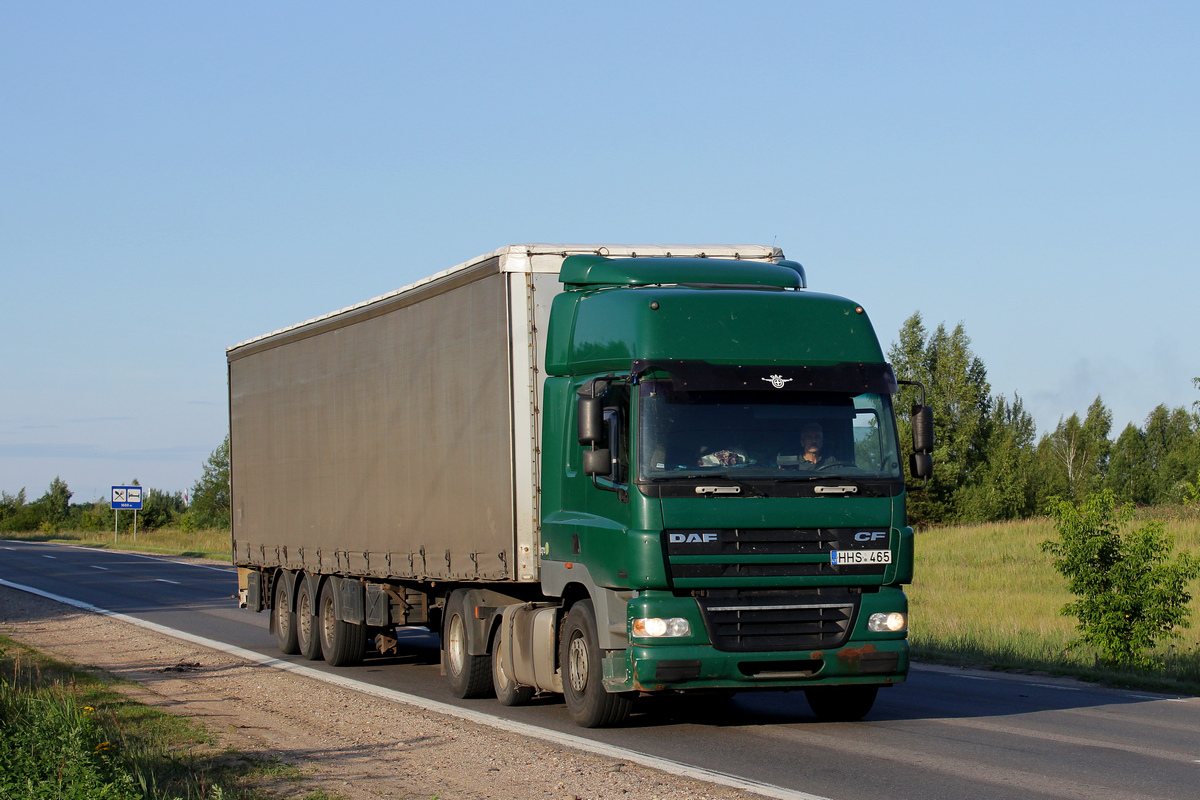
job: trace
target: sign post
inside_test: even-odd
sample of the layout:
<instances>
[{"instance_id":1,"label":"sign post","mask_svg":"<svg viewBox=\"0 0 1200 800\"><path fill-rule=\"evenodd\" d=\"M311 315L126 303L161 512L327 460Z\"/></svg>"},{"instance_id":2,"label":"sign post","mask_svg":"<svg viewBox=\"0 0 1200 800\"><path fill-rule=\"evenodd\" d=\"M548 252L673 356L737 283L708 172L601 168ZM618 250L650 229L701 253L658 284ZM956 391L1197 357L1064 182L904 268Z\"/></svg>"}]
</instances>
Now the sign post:
<instances>
[{"instance_id":1,"label":"sign post","mask_svg":"<svg viewBox=\"0 0 1200 800\"><path fill-rule=\"evenodd\" d=\"M112 486L110 505L114 512L114 542L117 542L119 511L123 509L134 511L133 536L136 542L136 525L137 511L143 508L142 493L142 486Z\"/></svg>"}]
</instances>

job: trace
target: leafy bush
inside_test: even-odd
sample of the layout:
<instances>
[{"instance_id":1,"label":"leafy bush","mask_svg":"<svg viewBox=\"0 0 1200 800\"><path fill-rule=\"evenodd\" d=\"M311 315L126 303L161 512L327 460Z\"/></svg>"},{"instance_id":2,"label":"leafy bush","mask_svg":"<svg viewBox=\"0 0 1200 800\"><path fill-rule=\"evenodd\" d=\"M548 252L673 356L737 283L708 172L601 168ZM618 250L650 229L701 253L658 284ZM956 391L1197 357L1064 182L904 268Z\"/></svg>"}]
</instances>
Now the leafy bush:
<instances>
[{"instance_id":1,"label":"leafy bush","mask_svg":"<svg viewBox=\"0 0 1200 800\"><path fill-rule=\"evenodd\" d=\"M1108 664L1153 669L1162 667L1145 653L1160 640L1180 638L1176 628L1190 628L1188 583L1200 574L1200 558L1185 552L1172 559L1174 541L1165 533L1163 522L1153 521L1127 534L1120 530L1132 518L1132 506L1118 504L1112 492L1105 490L1076 504L1065 500L1054 501L1051 508L1059 539L1042 542L1042 549L1054 555L1053 567L1068 580L1069 590L1079 599L1062 607L1061 614L1076 617L1079 638L1070 645L1089 644L1099 651L1101 660Z\"/></svg>"}]
</instances>

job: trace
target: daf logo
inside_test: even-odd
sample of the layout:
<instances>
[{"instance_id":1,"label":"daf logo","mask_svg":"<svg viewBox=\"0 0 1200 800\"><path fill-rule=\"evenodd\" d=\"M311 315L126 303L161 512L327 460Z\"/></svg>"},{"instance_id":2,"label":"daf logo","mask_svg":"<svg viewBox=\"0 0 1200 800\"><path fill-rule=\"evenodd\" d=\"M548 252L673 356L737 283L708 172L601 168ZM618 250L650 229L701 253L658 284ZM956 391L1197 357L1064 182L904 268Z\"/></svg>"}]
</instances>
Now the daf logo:
<instances>
[{"instance_id":1,"label":"daf logo","mask_svg":"<svg viewBox=\"0 0 1200 800\"><path fill-rule=\"evenodd\" d=\"M862 532L854 533L854 539L859 542L871 542L886 538L888 534L884 531L879 531L869 532L866 531Z\"/></svg>"},{"instance_id":2,"label":"daf logo","mask_svg":"<svg viewBox=\"0 0 1200 800\"><path fill-rule=\"evenodd\" d=\"M682 533L673 533L668 536L671 543L710 543L718 541L719 537L718 533L690 533L686 534Z\"/></svg>"},{"instance_id":3,"label":"daf logo","mask_svg":"<svg viewBox=\"0 0 1200 800\"><path fill-rule=\"evenodd\" d=\"M775 374L761 379L768 382L769 382L773 388L780 389L784 388L787 382L790 382L795 379L789 378L783 378L781 375Z\"/></svg>"}]
</instances>

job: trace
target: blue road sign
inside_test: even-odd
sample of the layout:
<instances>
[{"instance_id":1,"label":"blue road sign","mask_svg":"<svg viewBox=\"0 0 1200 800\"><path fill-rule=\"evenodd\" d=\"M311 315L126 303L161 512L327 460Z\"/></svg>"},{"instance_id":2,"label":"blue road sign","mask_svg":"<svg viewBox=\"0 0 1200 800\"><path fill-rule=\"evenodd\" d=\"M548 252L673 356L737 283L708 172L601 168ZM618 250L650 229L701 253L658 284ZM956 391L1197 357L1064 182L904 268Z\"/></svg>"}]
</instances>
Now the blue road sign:
<instances>
[{"instance_id":1,"label":"blue road sign","mask_svg":"<svg viewBox=\"0 0 1200 800\"><path fill-rule=\"evenodd\" d=\"M142 487L138 486L113 486L111 489L111 508L115 509L134 510L141 510L143 507L142 494Z\"/></svg>"}]
</instances>

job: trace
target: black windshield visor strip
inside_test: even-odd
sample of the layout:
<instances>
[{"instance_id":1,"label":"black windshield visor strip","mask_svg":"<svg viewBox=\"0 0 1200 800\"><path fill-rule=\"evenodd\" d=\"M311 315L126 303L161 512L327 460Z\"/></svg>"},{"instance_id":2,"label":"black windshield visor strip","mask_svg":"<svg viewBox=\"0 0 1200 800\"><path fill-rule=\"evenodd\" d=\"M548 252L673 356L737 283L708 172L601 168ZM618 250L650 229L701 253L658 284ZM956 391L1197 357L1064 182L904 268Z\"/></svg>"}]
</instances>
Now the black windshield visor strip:
<instances>
[{"instance_id":1,"label":"black windshield visor strip","mask_svg":"<svg viewBox=\"0 0 1200 800\"><path fill-rule=\"evenodd\" d=\"M818 392L894 394L898 388L891 364L844 362L838 364L814 366L760 365L724 365L695 360L655 359L634 359L631 370L635 378L653 371L666 372L675 391L745 391Z\"/></svg>"}]
</instances>

